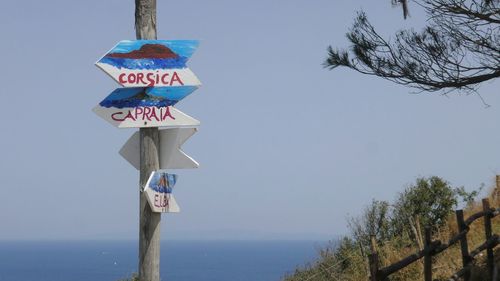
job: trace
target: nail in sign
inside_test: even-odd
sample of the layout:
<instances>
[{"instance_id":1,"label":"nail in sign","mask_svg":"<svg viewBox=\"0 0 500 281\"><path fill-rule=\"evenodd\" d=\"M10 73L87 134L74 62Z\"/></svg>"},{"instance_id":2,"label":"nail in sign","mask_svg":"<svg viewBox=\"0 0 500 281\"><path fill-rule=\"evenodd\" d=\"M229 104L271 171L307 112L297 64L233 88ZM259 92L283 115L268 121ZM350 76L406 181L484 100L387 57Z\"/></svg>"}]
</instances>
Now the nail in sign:
<instances>
[{"instance_id":1,"label":"nail in sign","mask_svg":"<svg viewBox=\"0 0 500 281\"><path fill-rule=\"evenodd\" d=\"M98 61L96 65L124 87L165 87L198 86L202 84L191 70L187 68L186 63L198 46L199 42L195 40L125 40L120 42Z\"/></svg>"}]
</instances>

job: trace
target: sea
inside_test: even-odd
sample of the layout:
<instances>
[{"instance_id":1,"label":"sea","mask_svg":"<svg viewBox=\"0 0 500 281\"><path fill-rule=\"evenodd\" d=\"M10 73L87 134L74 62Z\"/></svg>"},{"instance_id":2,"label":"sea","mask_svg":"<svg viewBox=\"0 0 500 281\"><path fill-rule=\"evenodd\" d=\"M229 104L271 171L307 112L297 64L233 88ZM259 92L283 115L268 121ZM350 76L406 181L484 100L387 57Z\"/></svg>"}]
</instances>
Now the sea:
<instances>
[{"instance_id":1,"label":"sea","mask_svg":"<svg viewBox=\"0 0 500 281\"><path fill-rule=\"evenodd\" d=\"M296 268L316 259L320 248L326 246L327 242L321 241L175 241L161 241L160 274L161 280L170 281L281 281L286 273L292 273ZM116 281L131 277L137 271L138 261L138 241L33 241L29 242L23 241L0 242L0 281Z\"/></svg>"}]
</instances>

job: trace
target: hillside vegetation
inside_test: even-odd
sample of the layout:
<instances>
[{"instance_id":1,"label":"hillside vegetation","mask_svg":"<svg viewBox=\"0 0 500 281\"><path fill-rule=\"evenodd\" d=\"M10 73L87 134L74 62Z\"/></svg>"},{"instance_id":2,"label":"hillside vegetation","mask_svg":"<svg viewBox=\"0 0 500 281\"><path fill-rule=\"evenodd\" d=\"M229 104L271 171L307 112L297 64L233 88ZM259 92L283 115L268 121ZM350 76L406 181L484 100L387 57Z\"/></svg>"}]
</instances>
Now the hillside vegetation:
<instances>
[{"instance_id":1,"label":"hillside vegetation","mask_svg":"<svg viewBox=\"0 0 500 281\"><path fill-rule=\"evenodd\" d=\"M409 186L397 196L395 202L390 202L373 200L370 205L366 207L360 216L348 219L348 224L351 234L321 250L317 260L298 269L293 273L284 277L284 281L367 281L369 276L368 257L370 250L370 237L375 236L382 268L417 252L423 248L423 231L425 226L431 226L433 240L447 241L458 232L454 210L463 206L465 217L482 210L481 200L474 200L480 191L466 192L463 187L455 188L443 179L434 176L427 178L417 178L416 183ZM447 280L462 267L460 246L457 244L434 257L433 264L433 280ZM390 281L411 281L424 280L423 273L423 258L421 260L390 276ZM485 241L483 219L479 219L472 224L468 236L469 250L475 249L479 245ZM489 280L485 262L485 251L475 260L472 275L472 281L482 281ZM497 208L500 204L500 191L496 188L492 188L489 197L491 206ZM500 233L500 221L497 217L492 220L493 233ZM495 253L496 264L500 266L500 247L496 247Z\"/></svg>"}]
</instances>

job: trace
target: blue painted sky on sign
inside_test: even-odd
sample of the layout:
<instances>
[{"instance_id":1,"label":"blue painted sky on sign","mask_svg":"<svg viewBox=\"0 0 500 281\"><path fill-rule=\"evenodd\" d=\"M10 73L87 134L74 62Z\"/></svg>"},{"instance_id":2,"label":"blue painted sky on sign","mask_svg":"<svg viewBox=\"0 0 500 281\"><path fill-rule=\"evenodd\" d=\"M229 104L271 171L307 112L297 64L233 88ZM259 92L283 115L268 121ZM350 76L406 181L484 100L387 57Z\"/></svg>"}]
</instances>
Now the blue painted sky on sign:
<instances>
[{"instance_id":1,"label":"blue painted sky on sign","mask_svg":"<svg viewBox=\"0 0 500 281\"><path fill-rule=\"evenodd\" d=\"M179 86L177 87L162 87L146 88L146 93L149 95L157 97L165 98L169 100L176 101L176 102L180 101L191 94L192 93L199 87L195 86Z\"/></svg>"},{"instance_id":2,"label":"blue painted sky on sign","mask_svg":"<svg viewBox=\"0 0 500 281\"><path fill-rule=\"evenodd\" d=\"M127 69L138 70L147 69L151 70L162 69L170 69L185 68L186 66L187 59L183 57L174 58L166 59L153 59L149 58L139 59L117 58L103 57L99 62L108 64L116 67L119 69L123 68Z\"/></svg>"},{"instance_id":3,"label":"blue painted sky on sign","mask_svg":"<svg viewBox=\"0 0 500 281\"><path fill-rule=\"evenodd\" d=\"M389 1L341 0L300 1L296 0L213 1L185 0L181 1L158 1L158 39L199 39L201 44L187 64L204 84L192 95L175 105L179 110L201 121L200 130L183 145L182 149L200 163L200 169L174 171L181 176L182 187L175 191L176 200L182 203L182 212L173 216L163 214L161 239L328 239L347 232L346 216L359 214L372 199L391 200L418 176L437 175L469 190L483 183L490 187L493 176L500 171L500 108L499 81L484 84L478 91L491 107L485 108L477 95L410 94L411 89L340 68L330 72L322 66L328 45L341 48L349 45L345 35L360 8L364 9L373 25L385 36L390 37L400 28L421 28L426 21L418 6L410 4L411 17L403 21L401 9L392 8ZM138 195L138 172L117 153L136 129L114 129L90 110L116 88L116 83L93 64L119 40L134 39L134 1L113 0L105 1L4 1L0 14L2 66L0 73L4 105L0 111L1 138L0 143L0 239L137 239Z\"/></svg>"}]
</instances>

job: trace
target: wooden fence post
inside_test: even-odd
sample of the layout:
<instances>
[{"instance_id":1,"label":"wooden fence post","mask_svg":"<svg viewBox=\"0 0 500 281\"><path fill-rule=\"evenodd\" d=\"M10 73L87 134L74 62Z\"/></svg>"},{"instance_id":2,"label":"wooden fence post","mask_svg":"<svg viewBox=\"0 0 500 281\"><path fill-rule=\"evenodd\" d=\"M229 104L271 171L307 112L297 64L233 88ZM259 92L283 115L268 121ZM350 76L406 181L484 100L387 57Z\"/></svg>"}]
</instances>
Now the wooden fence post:
<instances>
[{"instance_id":1,"label":"wooden fence post","mask_svg":"<svg viewBox=\"0 0 500 281\"><path fill-rule=\"evenodd\" d=\"M470 281L471 271L470 273L470 268L466 267L472 262L471 258L469 254L467 236L467 232L460 240L461 250L463 265L464 268L467 268L464 275L464 281ZM456 215L459 232L460 233L466 230L468 228L465 224L464 219L463 210L456 210Z\"/></svg>"},{"instance_id":2,"label":"wooden fence post","mask_svg":"<svg viewBox=\"0 0 500 281\"><path fill-rule=\"evenodd\" d=\"M488 271L490 278L493 278L494 266L494 257L493 250L490 246L487 249L487 263ZM492 214L489 214L484 216L484 221L485 233L486 241L490 240L492 236L492 227L491 222ZM483 199L482 201L483 207L483 211L489 211L490 209L490 204L488 199Z\"/></svg>"},{"instance_id":3,"label":"wooden fence post","mask_svg":"<svg viewBox=\"0 0 500 281\"><path fill-rule=\"evenodd\" d=\"M370 281L381 281L377 279L378 275L379 265L379 257L377 251L375 236L371 236L370 239L370 248L371 252L369 256L370 277Z\"/></svg>"},{"instance_id":4,"label":"wooden fence post","mask_svg":"<svg viewBox=\"0 0 500 281\"><path fill-rule=\"evenodd\" d=\"M495 177L496 181L495 190L494 188L493 192L491 196L492 198L495 202L500 198L498 198L500 194L500 175L496 175Z\"/></svg>"},{"instance_id":5,"label":"wooden fence post","mask_svg":"<svg viewBox=\"0 0 500 281\"><path fill-rule=\"evenodd\" d=\"M495 190L493 194L493 198L497 201L500 194L500 175L496 175L496 186Z\"/></svg>"},{"instance_id":6,"label":"wooden fence post","mask_svg":"<svg viewBox=\"0 0 500 281\"><path fill-rule=\"evenodd\" d=\"M432 252L430 246L431 248L432 241L431 232L431 228L427 226L426 228L425 226L425 234L424 249L425 253L424 260L424 280L427 281L432 281Z\"/></svg>"}]
</instances>

